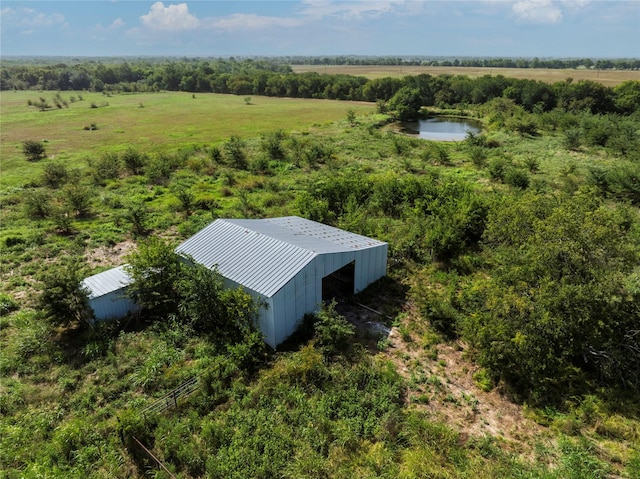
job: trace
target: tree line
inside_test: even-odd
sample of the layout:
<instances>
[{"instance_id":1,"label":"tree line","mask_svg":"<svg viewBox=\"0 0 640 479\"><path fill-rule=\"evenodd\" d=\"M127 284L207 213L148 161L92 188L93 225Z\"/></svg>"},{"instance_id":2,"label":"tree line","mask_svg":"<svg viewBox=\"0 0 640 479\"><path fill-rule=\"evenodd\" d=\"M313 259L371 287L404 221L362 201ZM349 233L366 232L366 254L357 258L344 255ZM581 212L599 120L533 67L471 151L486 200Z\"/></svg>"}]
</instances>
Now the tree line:
<instances>
[{"instance_id":1,"label":"tree line","mask_svg":"<svg viewBox=\"0 0 640 479\"><path fill-rule=\"evenodd\" d=\"M568 111L589 111L596 114L609 113L629 114L640 107L640 82L628 81L612 88L587 80L574 82L570 79L552 84L539 81L487 75L473 79L463 75L444 75L434 76L427 74L397 78L368 79L363 77L339 74L293 73L290 65L273 60L234 59L186 60L176 61L146 61L110 63L94 62L37 66L24 64L9 65L0 69L0 89L5 90L16 89L67 90L88 90L102 92L131 92L176 91L211 93L379 102L391 101L396 94L421 106L449 107L467 104L482 104L498 97L510 98L530 112L545 112L558 107Z\"/></svg>"},{"instance_id":2,"label":"tree line","mask_svg":"<svg viewBox=\"0 0 640 479\"><path fill-rule=\"evenodd\" d=\"M635 70L640 69L640 59L626 59L622 58L610 59L570 58L565 59L559 58L550 58L546 59L534 58L489 57L485 58L473 57L451 58L447 57L405 56L387 56L383 57L355 56L328 56L322 57L290 56L282 58L284 62L294 65L354 65L369 66L373 65L396 66L435 66L448 67L452 66L469 67L500 68L529 68L568 69L583 68L601 70L613 69L620 70Z\"/></svg>"}]
</instances>

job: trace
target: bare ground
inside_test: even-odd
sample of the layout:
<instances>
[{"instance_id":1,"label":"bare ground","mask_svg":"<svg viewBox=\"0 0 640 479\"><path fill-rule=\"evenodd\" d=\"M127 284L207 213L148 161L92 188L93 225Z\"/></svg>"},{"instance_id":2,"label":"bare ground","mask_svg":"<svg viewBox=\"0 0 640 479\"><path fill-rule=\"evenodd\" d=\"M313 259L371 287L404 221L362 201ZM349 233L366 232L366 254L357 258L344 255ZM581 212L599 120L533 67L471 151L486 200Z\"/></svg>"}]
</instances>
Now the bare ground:
<instances>
[{"instance_id":1,"label":"bare ground","mask_svg":"<svg viewBox=\"0 0 640 479\"><path fill-rule=\"evenodd\" d=\"M419 316L411 305L407 304L401 321L391 328L384 325L382 316L356 306L339 311L356 325L370 348L379 350L395 364L398 372L407 381L407 406L426 412L436 420L441 421L460 433L461 441L489 436L500 442L502 446L525 459L534 459L534 445L540 443L552 447L552 436L547 429L526 416L524 407L514 402L498 387L487 392L481 389L472 376L481 369L469 357L467 345L460 341L450 342L442 341Z\"/></svg>"},{"instance_id":2,"label":"bare ground","mask_svg":"<svg viewBox=\"0 0 640 479\"><path fill-rule=\"evenodd\" d=\"M128 239L112 246L101 246L92 250L89 250L86 255L88 265L93 268L100 266L114 266L121 265L124 261L124 257L128 255L135 247L135 241Z\"/></svg>"}]
</instances>

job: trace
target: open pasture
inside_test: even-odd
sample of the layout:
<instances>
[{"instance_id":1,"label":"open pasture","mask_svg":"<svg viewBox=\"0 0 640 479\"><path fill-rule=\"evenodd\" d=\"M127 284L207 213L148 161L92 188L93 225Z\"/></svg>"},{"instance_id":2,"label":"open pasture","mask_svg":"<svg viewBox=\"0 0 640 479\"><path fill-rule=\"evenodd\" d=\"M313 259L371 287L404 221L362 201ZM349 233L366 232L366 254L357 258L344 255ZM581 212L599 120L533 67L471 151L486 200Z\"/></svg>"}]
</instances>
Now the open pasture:
<instances>
[{"instance_id":1,"label":"open pasture","mask_svg":"<svg viewBox=\"0 0 640 479\"><path fill-rule=\"evenodd\" d=\"M529 79L552 83L562 81L572 77L574 81L585 80L592 80L609 87L617 85L628 80L640 80L640 71L632 71L569 69L543 69L509 68L459 67L418 66L357 65L293 65L292 68L295 73L310 72L333 74L345 74L365 77L371 79L387 77L399 77L422 74L439 75L445 74L458 75L463 75L473 78L489 75L502 75L506 77L521 79Z\"/></svg>"},{"instance_id":2,"label":"open pasture","mask_svg":"<svg viewBox=\"0 0 640 479\"><path fill-rule=\"evenodd\" d=\"M22 142L26 140L46 140L47 156L65 160L70 166L102 153L132 146L148 152L163 150L169 151L196 145L211 145L222 142L231 136L252 137L277 130L298 131L314 125L337 120L346 116L347 109L359 115L374 111L374 106L364 103L319 100L252 97L249 105L243 96L212 94L195 94L180 92L146 93L104 95L96 93L80 93L83 99L69 104L69 108L41 110L27 104L29 100L36 103L41 96L52 104L53 92L20 91L16 92L3 92L0 101L0 150L1 168L0 185L7 186L27 177L39 167L26 161L22 152ZM79 92L63 92L62 97L67 100L72 96L78 97ZM97 126L96 130L87 129L93 124Z\"/></svg>"}]
</instances>

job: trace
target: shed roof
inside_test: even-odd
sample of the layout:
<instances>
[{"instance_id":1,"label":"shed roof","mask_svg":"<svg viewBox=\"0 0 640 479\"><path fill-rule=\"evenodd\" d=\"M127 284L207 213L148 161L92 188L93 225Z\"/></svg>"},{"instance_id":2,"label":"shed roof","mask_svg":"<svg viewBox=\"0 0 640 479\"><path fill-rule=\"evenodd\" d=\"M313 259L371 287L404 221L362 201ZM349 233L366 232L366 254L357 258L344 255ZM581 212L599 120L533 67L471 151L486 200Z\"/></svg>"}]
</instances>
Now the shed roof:
<instances>
[{"instance_id":1,"label":"shed roof","mask_svg":"<svg viewBox=\"0 0 640 479\"><path fill-rule=\"evenodd\" d=\"M130 276L126 272L124 268L127 265L122 265L89 277L83 280L82 285L89 290L89 299L94 299L119 290L131 284L132 280Z\"/></svg>"},{"instance_id":2,"label":"shed roof","mask_svg":"<svg viewBox=\"0 0 640 479\"><path fill-rule=\"evenodd\" d=\"M217 266L220 273L231 280L267 297L272 296L319 254L355 251L384 245L385 243L309 220L294 216L286 217L254 220L240 219L218 219L177 247L177 252L189 255L196 261L209 268Z\"/></svg>"}]
</instances>

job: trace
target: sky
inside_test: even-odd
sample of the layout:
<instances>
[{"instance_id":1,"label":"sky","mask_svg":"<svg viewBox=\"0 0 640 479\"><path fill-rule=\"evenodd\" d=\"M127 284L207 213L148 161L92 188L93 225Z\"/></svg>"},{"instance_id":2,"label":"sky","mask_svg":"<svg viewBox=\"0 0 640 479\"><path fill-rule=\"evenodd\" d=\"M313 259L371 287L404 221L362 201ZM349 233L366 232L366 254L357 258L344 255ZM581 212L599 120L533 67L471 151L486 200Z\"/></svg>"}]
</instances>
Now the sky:
<instances>
[{"instance_id":1,"label":"sky","mask_svg":"<svg viewBox=\"0 0 640 479\"><path fill-rule=\"evenodd\" d=\"M537 57L640 58L640 0L365 0L347 1L325 0L209 0L167 1L105 0L61 1L57 0L21 1L2 0L0 4L0 55L5 56L23 55L44 56L185 56L194 57L324 55L488 57Z\"/></svg>"}]
</instances>

